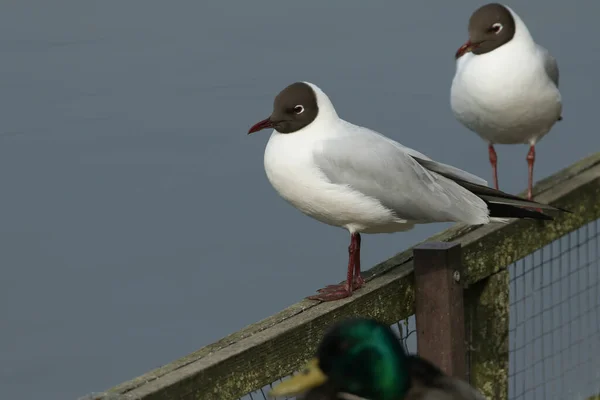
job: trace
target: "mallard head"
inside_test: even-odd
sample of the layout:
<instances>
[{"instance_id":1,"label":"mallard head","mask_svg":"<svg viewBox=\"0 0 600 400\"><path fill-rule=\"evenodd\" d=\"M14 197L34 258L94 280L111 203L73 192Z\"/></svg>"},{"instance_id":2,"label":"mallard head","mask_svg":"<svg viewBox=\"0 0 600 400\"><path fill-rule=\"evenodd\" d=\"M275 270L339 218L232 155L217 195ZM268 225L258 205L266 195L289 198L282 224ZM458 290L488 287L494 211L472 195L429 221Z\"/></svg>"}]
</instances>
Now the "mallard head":
<instances>
[{"instance_id":1,"label":"mallard head","mask_svg":"<svg viewBox=\"0 0 600 400\"><path fill-rule=\"evenodd\" d=\"M324 337L317 350L316 357L310 361L302 372L277 386L271 391L271 396L297 395L313 388L325 385L337 392L344 392L375 400L402 400L410 386L409 360L400 342L388 326L369 319L359 318L344 321L335 325Z\"/></svg>"}]
</instances>

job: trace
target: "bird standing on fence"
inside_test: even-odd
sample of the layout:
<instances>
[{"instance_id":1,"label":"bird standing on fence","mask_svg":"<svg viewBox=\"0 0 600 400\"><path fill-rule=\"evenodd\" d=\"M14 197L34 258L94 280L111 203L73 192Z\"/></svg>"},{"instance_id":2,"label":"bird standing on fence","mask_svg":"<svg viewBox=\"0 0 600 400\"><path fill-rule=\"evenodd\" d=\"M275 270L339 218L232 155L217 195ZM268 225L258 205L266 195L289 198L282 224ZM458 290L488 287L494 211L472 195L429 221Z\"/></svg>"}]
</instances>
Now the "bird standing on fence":
<instances>
[{"instance_id":1,"label":"bird standing on fence","mask_svg":"<svg viewBox=\"0 0 600 400\"><path fill-rule=\"evenodd\" d=\"M438 222L460 222L471 225L486 224L493 220L512 218L553 219L538 211L529 210L521 207L536 207L542 209L556 209L550 206L530 201L489 188L485 180L451 166L437 162L372 130L355 125L339 118L333 105L326 94L315 85L307 82L297 82L287 87L276 96L271 116L251 127L248 134L267 128L274 128L264 153L264 165L269 182L283 198L305 214L325 223L347 229L351 235L346 283L327 286L309 299L328 301L348 297L365 283L360 273L360 255L361 233L388 233L411 230L415 224Z\"/></svg>"},{"instance_id":2,"label":"bird standing on fence","mask_svg":"<svg viewBox=\"0 0 600 400\"><path fill-rule=\"evenodd\" d=\"M348 394L371 400L484 400L483 396L466 382L447 376L438 368L429 362L415 355L407 355L402 344L389 327L370 319L359 318L346 320L335 325L324 337L318 347L316 357L309 362L305 370L276 386L269 395L274 396L289 396L308 392L303 400L329 400L350 399Z\"/></svg>"},{"instance_id":3,"label":"bird standing on fence","mask_svg":"<svg viewBox=\"0 0 600 400\"><path fill-rule=\"evenodd\" d=\"M559 70L555 58L545 49L534 42L525 24L516 13L504 5L493 3L477 9L468 21L469 40L456 51L456 70L451 89L451 107L455 116L461 123L487 141L495 188L498 189L497 160L494 144L529 144L530 148L526 158L528 165L528 199L532 200L533 172L535 157L535 145L561 118L562 109L561 96L558 88Z\"/></svg>"}]
</instances>

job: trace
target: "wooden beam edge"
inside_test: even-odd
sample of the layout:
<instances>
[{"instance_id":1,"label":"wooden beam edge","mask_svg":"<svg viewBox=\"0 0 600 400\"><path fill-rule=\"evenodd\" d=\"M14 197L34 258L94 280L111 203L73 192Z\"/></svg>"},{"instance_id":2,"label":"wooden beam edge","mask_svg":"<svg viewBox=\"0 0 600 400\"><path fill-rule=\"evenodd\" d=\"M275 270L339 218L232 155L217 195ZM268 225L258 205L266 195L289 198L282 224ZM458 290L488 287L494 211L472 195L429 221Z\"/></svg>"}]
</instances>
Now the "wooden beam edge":
<instances>
[{"instance_id":1,"label":"wooden beam edge","mask_svg":"<svg viewBox=\"0 0 600 400\"><path fill-rule=\"evenodd\" d=\"M579 228L590 222L600 218L600 164L572 178L560 186L545 192L539 196L540 200L569 209L574 213L561 213L552 221L539 221L517 220L500 227L496 224L491 224L469 233L458 240L463 245L463 261L466 272L466 283L472 284L505 268L512 263L540 249L566 234Z\"/></svg>"}]
</instances>

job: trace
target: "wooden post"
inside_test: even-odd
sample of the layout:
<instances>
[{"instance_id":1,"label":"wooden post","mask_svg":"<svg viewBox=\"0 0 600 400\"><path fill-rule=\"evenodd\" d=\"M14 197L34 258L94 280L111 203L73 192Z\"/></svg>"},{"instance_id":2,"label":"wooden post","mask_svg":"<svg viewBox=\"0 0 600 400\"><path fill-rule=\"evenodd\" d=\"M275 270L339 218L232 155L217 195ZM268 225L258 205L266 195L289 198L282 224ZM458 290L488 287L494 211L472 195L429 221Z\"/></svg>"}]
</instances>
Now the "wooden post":
<instances>
[{"instance_id":1,"label":"wooden post","mask_svg":"<svg viewBox=\"0 0 600 400\"><path fill-rule=\"evenodd\" d=\"M466 351L463 294L463 288L461 284L462 265L461 244L450 242L429 242L418 246L414 250L415 292L416 322L417 334L417 349L420 356L434 363L450 376L466 380Z\"/></svg>"},{"instance_id":2,"label":"wooden post","mask_svg":"<svg viewBox=\"0 0 600 400\"><path fill-rule=\"evenodd\" d=\"M482 392L487 399L494 400L504 400L508 398L509 338L509 271L505 269L469 286L465 294L468 333L469 337L470 356L469 360L470 374L470 383Z\"/></svg>"}]
</instances>

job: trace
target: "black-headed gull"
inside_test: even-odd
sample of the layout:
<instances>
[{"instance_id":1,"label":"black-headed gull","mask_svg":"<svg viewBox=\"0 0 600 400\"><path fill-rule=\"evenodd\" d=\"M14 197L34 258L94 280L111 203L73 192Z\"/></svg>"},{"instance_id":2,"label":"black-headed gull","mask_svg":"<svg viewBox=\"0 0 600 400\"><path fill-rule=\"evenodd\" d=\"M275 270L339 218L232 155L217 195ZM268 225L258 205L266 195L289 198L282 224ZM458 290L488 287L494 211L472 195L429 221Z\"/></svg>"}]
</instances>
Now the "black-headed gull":
<instances>
[{"instance_id":1,"label":"black-headed gull","mask_svg":"<svg viewBox=\"0 0 600 400\"><path fill-rule=\"evenodd\" d=\"M283 198L305 214L327 224L347 229L351 235L347 280L345 284L328 286L309 298L324 301L334 300L350 296L353 290L362 286L364 281L360 274L360 233L388 233L410 230L415 224L453 221L473 225L486 224L495 218L520 218L553 219L542 213L520 207L556 208L530 201L489 188L485 180L449 165L439 163L372 130L352 124L339 118L332 103L326 94L315 85L307 82L297 82L287 87L276 96L270 117L252 126L248 134L267 128L274 128L264 153L264 165L269 182Z\"/></svg>"},{"instance_id":2,"label":"black-headed gull","mask_svg":"<svg viewBox=\"0 0 600 400\"><path fill-rule=\"evenodd\" d=\"M559 72L555 58L544 48L536 44L521 18L509 7L495 3L480 7L472 14L468 25L469 39L456 53L456 70L451 89L451 106L455 116L461 123L488 142L489 156L493 171L494 185L498 190L497 159L494 144L529 144L530 148L526 158L528 165L528 198L532 200L533 170L535 159L535 144L548 133L556 122L562 119L562 109L561 96L558 88Z\"/></svg>"}]
</instances>

